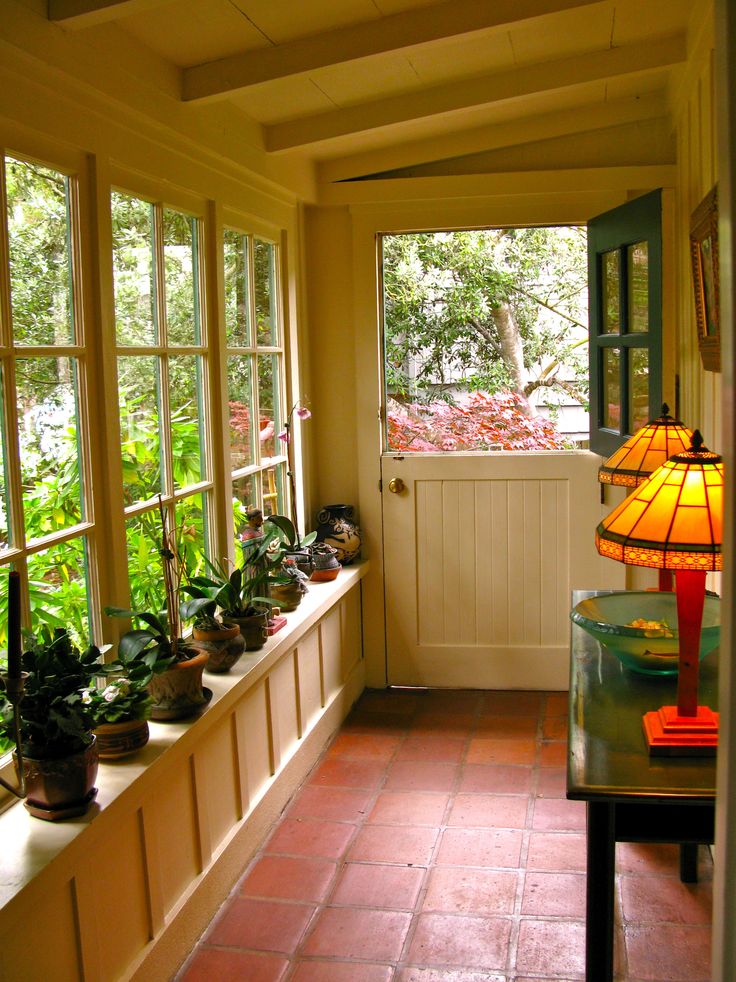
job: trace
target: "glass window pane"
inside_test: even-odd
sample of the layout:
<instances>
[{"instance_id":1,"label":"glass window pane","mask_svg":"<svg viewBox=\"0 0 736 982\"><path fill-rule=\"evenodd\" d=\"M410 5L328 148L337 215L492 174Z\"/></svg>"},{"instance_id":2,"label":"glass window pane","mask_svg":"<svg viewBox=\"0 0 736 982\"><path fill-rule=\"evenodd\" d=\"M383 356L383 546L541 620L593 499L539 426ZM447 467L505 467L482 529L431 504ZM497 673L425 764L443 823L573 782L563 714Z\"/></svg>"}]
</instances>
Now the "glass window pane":
<instances>
[{"instance_id":1,"label":"glass window pane","mask_svg":"<svg viewBox=\"0 0 736 982\"><path fill-rule=\"evenodd\" d=\"M628 281L628 328L629 332L647 332L649 327L648 307L649 303L648 286L648 244L646 240L627 247Z\"/></svg>"},{"instance_id":2,"label":"glass window pane","mask_svg":"<svg viewBox=\"0 0 736 982\"><path fill-rule=\"evenodd\" d=\"M255 238L254 247L255 303L257 338L257 345L278 345L278 332L276 302L276 272L275 267L276 247L272 244Z\"/></svg>"},{"instance_id":3,"label":"glass window pane","mask_svg":"<svg viewBox=\"0 0 736 982\"><path fill-rule=\"evenodd\" d=\"M158 511L152 510L130 518L126 522L126 531L129 581L131 598L131 609L138 611L160 612L164 607L165 601L161 560L159 553L161 530Z\"/></svg>"},{"instance_id":4,"label":"glass window pane","mask_svg":"<svg viewBox=\"0 0 736 982\"><path fill-rule=\"evenodd\" d=\"M254 462L252 427L252 396L251 361L248 356L230 356L228 360L228 394L230 421L230 438L231 468L235 471Z\"/></svg>"},{"instance_id":5,"label":"glass window pane","mask_svg":"<svg viewBox=\"0 0 736 982\"><path fill-rule=\"evenodd\" d=\"M162 473L160 427L160 367L158 357L146 357L126 356L118 359L118 379L123 473L124 497L126 505L150 499L162 491Z\"/></svg>"},{"instance_id":6,"label":"glass window pane","mask_svg":"<svg viewBox=\"0 0 736 982\"><path fill-rule=\"evenodd\" d=\"M202 391L202 356L174 356L169 359L169 383L174 480L175 488L181 488L198 482L206 478L206 464L204 436L204 421Z\"/></svg>"},{"instance_id":7,"label":"glass window pane","mask_svg":"<svg viewBox=\"0 0 736 982\"><path fill-rule=\"evenodd\" d=\"M648 348L632 348L628 351L629 395L629 431L632 435L649 421L649 377Z\"/></svg>"},{"instance_id":8,"label":"glass window pane","mask_svg":"<svg viewBox=\"0 0 736 982\"><path fill-rule=\"evenodd\" d=\"M208 552L209 533L207 515L207 495L191 495L176 504L176 515L178 534L179 551L187 576L206 574L204 559Z\"/></svg>"},{"instance_id":9,"label":"glass window pane","mask_svg":"<svg viewBox=\"0 0 736 982\"><path fill-rule=\"evenodd\" d=\"M69 207L69 179L60 173L38 165L5 158L6 175L10 278L13 334L16 343L30 345L67 344L73 341L74 333Z\"/></svg>"},{"instance_id":10,"label":"glass window pane","mask_svg":"<svg viewBox=\"0 0 736 982\"><path fill-rule=\"evenodd\" d=\"M111 207L116 330L117 343L124 345L149 345L156 343L156 299L154 273L154 233L153 204L116 192L111 193Z\"/></svg>"},{"instance_id":11,"label":"glass window pane","mask_svg":"<svg viewBox=\"0 0 736 982\"><path fill-rule=\"evenodd\" d=\"M618 251L611 251L601 255L602 267L601 287L602 293L602 325L604 334L620 333L620 255Z\"/></svg>"},{"instance_id":12,"label":"glass window pane","mask_svg":"<svg viewBox=\"0 0 736 982\"><path fill-rule=\"evenodd\" d=\"M249 247L248 237L232 230L226 229L224 233L224 266L225 312L227 344L232 347L244 347L251 345L248 259Z\"/></svg>"},{"instance_id":13,"label":"glass window pane","mask_svg":"<svg viewBox=\"0 0 736 982\"><path fill-rule=\"evenodd\" d=\"M284 514L283 499L283 466L271 467L261 472L263 510L264 516L275 514Z\"/></svg>"},{"instance_id":14,"label":"glass window pane","mask_svg":"<svg viewBox=\"0 0 736 982\"><path fill-rule=\"evenodd\" d=\"M8 478L6 464L8 457L6 443L6 428L2 410L4 403L3 391L4 387L4 370L0 366L0 550L6 549L11 544L8 489Z\"/></svg>"},{"instance_id":15,"label":"glass window pane","mask_svg":"<svg viewBox=\"0 0 736 982\"><path fill-rule=\"evenodd\" d=\"M620 350L616 348L605 348L602 352L603 363L602 378L602 427L619 430L621 421L621 391L620 368Z\"/></svg>"},{"instance_id":16,"label":"glass window pane","mask_svg":"<svg viewBox=\"0 0 736 982\"><path fill-rule=\"evenodd\" d=\"M79 432L76 359L62 358L22 358L16 362L16 387L19 428L20 462L26 538L35 539L70 527L81 521L84 516L78 436Z\"/></svg>"},{"instance_id":17,"label":"glass window pane","mask_svg":"<svg viewBox=\"0 0 736 982\"><path fill-rule=\"evenodd\" d=\"M233 490L232 497L235 538L235 551L236 563L240 558L240 537L247 525L247 518L246 514L247 508L257 504L257 497L255 487L255 475L248 475L235 480L232 486Z\"/></svg>"},{"instance_id":18,"label":"glass window pane","mask_svg":"<svg viewBox=\"0 0 736 982\"><path fill-rule=\"evenodd\" d=\"M167 209L163 209L163 229L167 333L168 343L174 345L200 344L200 329L197 263L197 222L192 217Z\"/></svg>"},{"instance_id":19,"label":"glass window pane","mask_svg":"<svg viewBox=\"0 0 736 982\"><path fill-rule=\"evenodd\" d=\"M90 642L90 629L87 564L86 537L79 537L28 556L28 580L32 622L34 626L44 623L54 627L66 627L78 645L85 648Z\"/></svg>"},{"instance_id":20,"label":"glass window pane","mask_svg":"<svg viewBox=\"0 0 736 982\"><path fill-rule=\"evenodd\" d=\"M282 428L278 387L279 379L279 366L280 356L275 354L257 356L258 372L259 416L259 440L261 461L265 461L276 455L285 453L285 445L276 439Z\"/></svg>"}]
</instances>

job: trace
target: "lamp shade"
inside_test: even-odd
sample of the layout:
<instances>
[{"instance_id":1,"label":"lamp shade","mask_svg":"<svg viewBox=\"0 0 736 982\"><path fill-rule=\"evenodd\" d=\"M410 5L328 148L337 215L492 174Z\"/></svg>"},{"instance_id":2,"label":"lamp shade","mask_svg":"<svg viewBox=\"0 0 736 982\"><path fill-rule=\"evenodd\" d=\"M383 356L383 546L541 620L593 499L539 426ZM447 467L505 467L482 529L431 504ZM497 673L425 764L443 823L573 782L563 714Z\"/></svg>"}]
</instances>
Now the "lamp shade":
<instances>
[{"instance_id":1,"label":"lamp shade","mask_svg":"<svg viewBox=\"0 0 736 982\"><path fill-rule=\"evenodd\" d=\"M701 434L695 430L690 449L677 453L658 468L600 523L596 531L596 546L601 555L632 565L672 570L720 570L722 566L723 459L703 446Z\"/></svg>"},{"instance_id":2,"label":"lamp shade","mask_svg":"<svg viewBox=\"0 0 736 982\"><path fill-rule=\"evenodd\" d=\"M669 415L669 407L663 403L662 415L648 423L638 431L612 455L605 462L599 469L598 476L601 483L631 487L637 487L654 471L668 459L677 453L688 450L691 444L693 434L683 423Z\"/></svg>"}]
</instances>

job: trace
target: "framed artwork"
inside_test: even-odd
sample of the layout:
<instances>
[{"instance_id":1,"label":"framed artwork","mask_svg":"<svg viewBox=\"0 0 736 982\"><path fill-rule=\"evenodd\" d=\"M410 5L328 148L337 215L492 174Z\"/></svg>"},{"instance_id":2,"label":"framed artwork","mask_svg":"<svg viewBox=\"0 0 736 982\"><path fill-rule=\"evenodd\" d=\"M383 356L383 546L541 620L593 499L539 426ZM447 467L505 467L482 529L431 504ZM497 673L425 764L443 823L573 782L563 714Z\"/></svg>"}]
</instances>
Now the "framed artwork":
<instances>
[{"instance_id":1,"label":"framed artwork","mask_svg":"<svg viewBox=\"0 0 736 982\"><path fill-rule=\"evenodd\" d=\"M690 229L690 241L697 331L699 348L704 368L709 371L720 372L719 274L717 185L716 185L692 213Z\"/></svg>"}]
</instances>

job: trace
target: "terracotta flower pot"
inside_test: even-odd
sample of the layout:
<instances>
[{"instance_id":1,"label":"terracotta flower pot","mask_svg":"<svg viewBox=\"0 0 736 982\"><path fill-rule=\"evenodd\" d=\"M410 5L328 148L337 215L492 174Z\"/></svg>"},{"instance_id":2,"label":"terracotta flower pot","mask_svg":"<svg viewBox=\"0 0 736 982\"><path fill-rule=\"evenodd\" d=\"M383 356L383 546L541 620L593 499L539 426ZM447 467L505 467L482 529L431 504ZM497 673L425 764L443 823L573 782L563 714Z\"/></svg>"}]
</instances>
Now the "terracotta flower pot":
<instances>
[{"instance_id":1,"label":"terracotta flower pot","mask_svg":"<svg viewBox=\"0 0 736 982\"><path fill-rule=\"evenodd\" d=\"M237 617L225 614L222 616L225 624L238 626L245 643L245 651L257 650L263 647L267 639L268 616L269 610L264 607L256 613L245 617Z\"/></svg>"},{"instance_id":2,"label":"terracotta flower pot","mask_svg":"<svg viewBox=\"0 0 736 982\"><path fill-rule=\"evenodd\" d=\"M245 648L245 640L237 624L224 625L220 630L202 630L194 626L193 631L193 644L200 651L207 654L208 658L205 668L210 673L223 673L228 671L240 658Z\"/></svg>"},{"instance_id":3,"label":"terracotta flower pot","mask_svg":"<svg viewBox=\"0 0 736 982\"><path fill-rule=\"evenodd\" d=\"M202 685L202 674L207 661L207 653L200 652L192 658L176 662L164 672L153 676L148 686L148 690L153 699L151 715L152 719L162 721L182 719L200 712L209 701L212 692L204 692Z\"/></svg>"},{"instance_id":4,"label":"terracotta flower pot","mask_svg":"<svg viewBox=\"0 0 736 982\"><path fill-rule=\"evenodd\" d=\"M301 601L304 593L302 586L297 580L296 582L285 584L272 584L269 588L269 592L274 601L278 601L281 611L288 612L295 610Z\"/></svg>"},{"instance_id":5,"label":"terracotta flower pot","mask_svg":"<svg viewBox=\"0 0 736 982\"><path fill-rule=\"evenodd\" d=\"M94 785L98 769L98 756L97 741L93 735L91 744L86 748L74 754L62 758L48 759L23 758L23 769L25 774L27 795L24 803L29 812L36 817L49 821L57 821L82 815L86 812L97 791ZM14 752L16 771L18 771L18 759Z\"/></svg>"},{"instance_id":6,"label":"terracotta flower pot","mask_svg":"<svg viewBox=\"0 0 736 982\"><path fill-rule=\"evenodd\" d=\"M149 729L147 719L135 719L109 723L99 724L94 731L97 740L99 757L106 760L117 759L130 755L145 746L149 739Z\"/></svg>"}]
</instances>

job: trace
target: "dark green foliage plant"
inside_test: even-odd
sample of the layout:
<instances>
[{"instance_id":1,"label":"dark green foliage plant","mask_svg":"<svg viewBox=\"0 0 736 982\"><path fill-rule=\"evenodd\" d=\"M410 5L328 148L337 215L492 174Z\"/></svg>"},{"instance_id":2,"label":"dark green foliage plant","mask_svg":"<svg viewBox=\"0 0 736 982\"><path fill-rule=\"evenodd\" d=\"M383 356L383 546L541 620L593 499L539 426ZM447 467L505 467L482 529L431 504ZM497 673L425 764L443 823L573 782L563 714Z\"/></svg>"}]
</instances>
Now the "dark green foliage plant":
<instances>
[{"instance_id":1,"label":"dark green foliage plant","mask_svg":"<svg viewBox=\"0 0 736 982\"><path fill-rule=\"evenodd\" d=\"M91 646L80 652L64 629L51 630L42 627L35 636L29 636L30 643L22 656L22 669L26 673L24 693L20 706L22 748L24 755L34 759L56 759L77 753L91 744L91 730L94 725L94 717L90 703L84 699L84 694L99 671L99 648ZM14 735L12 706L4 698L0 706L0 736L11 741Z\"/></svg>"}]
</instances>

